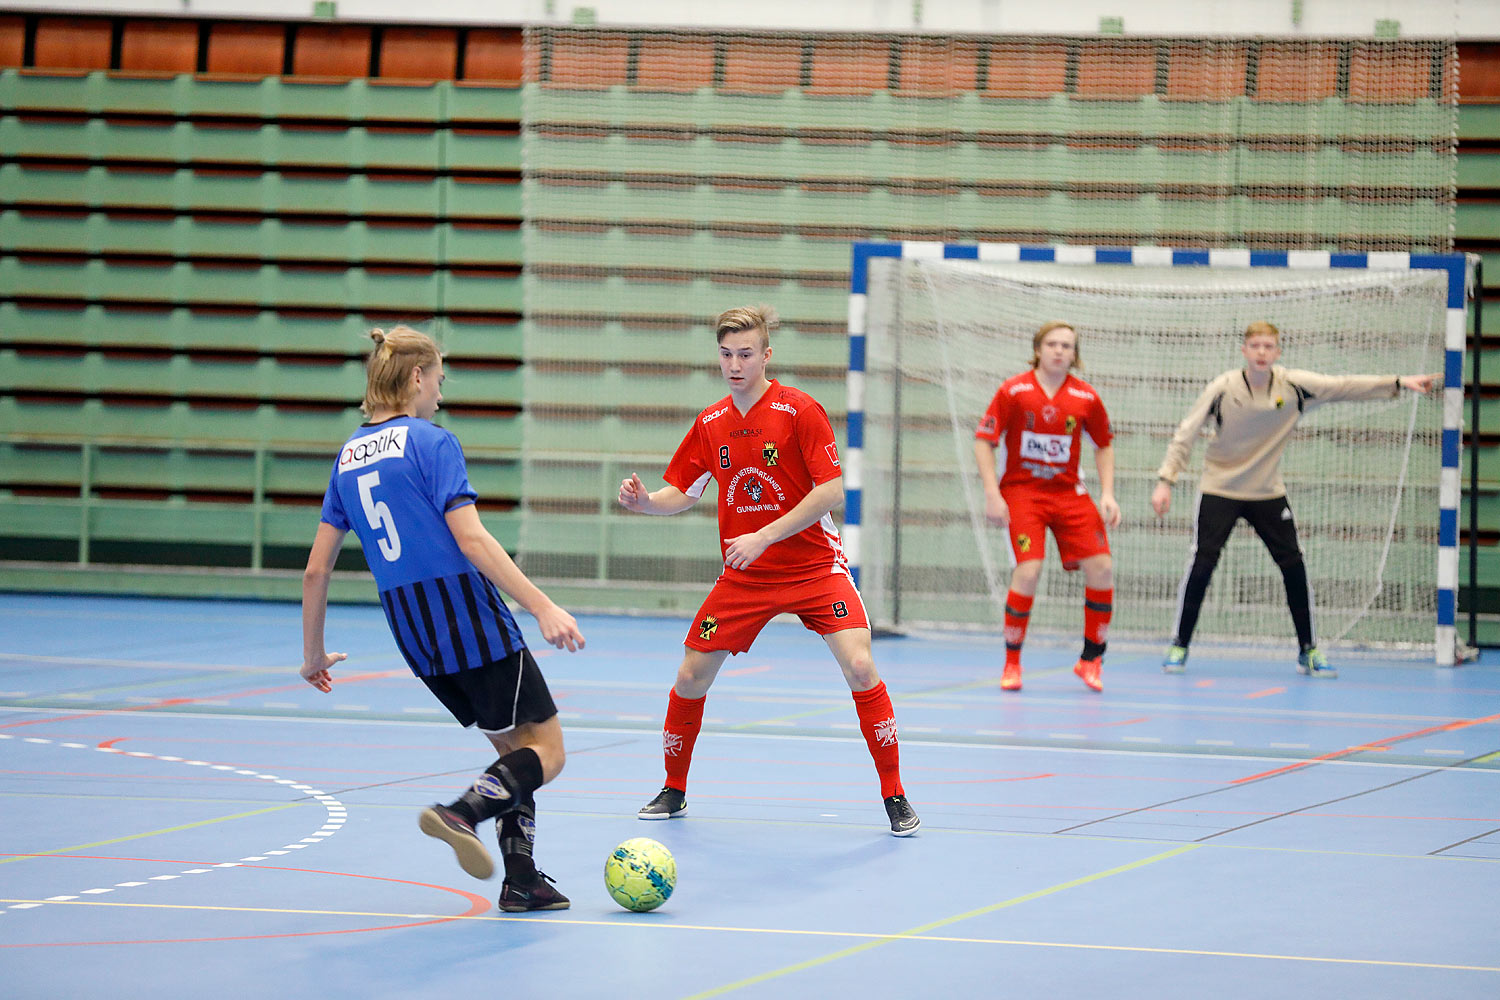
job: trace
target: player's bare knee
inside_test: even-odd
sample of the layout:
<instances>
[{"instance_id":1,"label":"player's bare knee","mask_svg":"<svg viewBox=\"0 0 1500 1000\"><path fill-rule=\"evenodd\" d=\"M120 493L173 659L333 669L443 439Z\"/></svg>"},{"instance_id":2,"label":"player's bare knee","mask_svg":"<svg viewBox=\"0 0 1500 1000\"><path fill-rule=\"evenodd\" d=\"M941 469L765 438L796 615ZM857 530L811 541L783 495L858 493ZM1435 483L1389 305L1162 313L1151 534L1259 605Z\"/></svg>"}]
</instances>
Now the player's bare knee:
<instances>
[{"instance_id":1,"label":"player's bare knee","mask_svg":"<svg viewBox=\"0 0 1500 1000\"><path fill-rule=\"evenodd\" d=\"M566 753L562 745L554 749L549 748L549 752L545 754L538 753L543 767L544 782L549 782L555 779L562 771L566 762Z\"/></svg>"},{"instance_id":2,"label":"player's bare knee","mask_svg":"<svg viewBox=\"0 0 1500 1000\"><path fill-rule=\"evenodd\" d=\"M679 669L675 682L674 689L680 698L697 699L705 696L713 680L713 673L709 673L705 676L701 675L686 664Z\"/></svg>"},{"instance_id":3,"label":"player's bare knee","mask_svg":"<svg viewBox=\"0 0 1500 1000\"><path fill-rule=\"evenodd\" d=\"M848 664L844 666L844 673L852 691L864 691L876 687L880 682L880 678L871 654L858 654L850 660Z\"/></svg>"}]
</instances>

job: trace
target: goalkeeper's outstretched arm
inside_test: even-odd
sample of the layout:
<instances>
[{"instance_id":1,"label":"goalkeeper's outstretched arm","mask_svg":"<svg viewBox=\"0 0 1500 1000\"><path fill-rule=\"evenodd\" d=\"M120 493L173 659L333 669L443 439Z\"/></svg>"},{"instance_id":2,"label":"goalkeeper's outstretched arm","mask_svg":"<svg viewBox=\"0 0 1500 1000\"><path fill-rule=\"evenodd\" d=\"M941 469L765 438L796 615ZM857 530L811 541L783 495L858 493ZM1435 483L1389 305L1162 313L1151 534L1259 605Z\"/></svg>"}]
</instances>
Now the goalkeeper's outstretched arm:
<instances>
[{"instance_id":1,"label":"goalkeeper's outstretched arm","mask_svg":"<svg viewBox=\"0 0 1500 1000\"><path fill-rule=\"evenodd\" d=\"M1172 486L1189 461L1194 442L1224 394L1220 382L1233 372L1220 376L1209 383L1174 432L1158 471L1158 480L1151 496L1151 505L1158 517L1164 516L1170 509Z\"/></svg>"}]
</instances>

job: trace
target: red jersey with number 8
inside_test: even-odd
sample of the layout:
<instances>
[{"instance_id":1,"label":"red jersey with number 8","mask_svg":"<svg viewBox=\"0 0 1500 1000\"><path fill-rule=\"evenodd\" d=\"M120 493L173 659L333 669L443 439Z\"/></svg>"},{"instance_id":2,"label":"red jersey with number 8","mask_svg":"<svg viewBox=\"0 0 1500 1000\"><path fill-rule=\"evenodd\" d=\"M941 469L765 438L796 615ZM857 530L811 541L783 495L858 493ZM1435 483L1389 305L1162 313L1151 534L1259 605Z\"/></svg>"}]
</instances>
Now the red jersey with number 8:
<instances>
[{"instance_id":1,"label":"red jersey with number 8","mask_svg":"<svg viewBox=\"0 0 1500 1000\"><path fill-rule=\"evenodd\" d=\"M793 509L815 486L842 476L832 425L821 405L808 394L773 380L761 398L742 416L729 395L702 411L679 446L663 476L666 482L692 497L701 497L710 478L719 483L718 522L722 556L727 540L758 530ZM724 575L751 581L791 581L849 573L840 537L830 514L797 534L769 546L753 564L744 570L725 568Z\"/></svg>"},{"instance_id":2,"label":"red jersey with number 8","mask_svg":"<svg viewBox=\"0 0 1500 1000\"><path fill-rule=\"evenodd\" d=\"M1087 383L1069 373L1056 393L1049 398L1036 378L1034 370L1028 370L1001 383L976 430L976 438L998 445L1002 434L1005 438L1004 466L999 481L1001 488L1036 485L1081 488L1079 471L1081 435L1086 432L1098 449L1108 445L1113 441L1108 416L1098 393Z\"/></svg>"}]
</instances>

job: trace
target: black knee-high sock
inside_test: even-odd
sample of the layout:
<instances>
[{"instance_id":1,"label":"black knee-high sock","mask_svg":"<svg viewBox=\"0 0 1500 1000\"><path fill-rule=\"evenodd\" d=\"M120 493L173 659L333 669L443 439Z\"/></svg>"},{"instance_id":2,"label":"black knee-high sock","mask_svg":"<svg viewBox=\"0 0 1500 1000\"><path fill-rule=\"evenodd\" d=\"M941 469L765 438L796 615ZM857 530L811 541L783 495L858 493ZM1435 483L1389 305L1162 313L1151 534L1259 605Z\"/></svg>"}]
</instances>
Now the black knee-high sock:
<instances>
[{"instance_id":1,"label":"black knee-high sock","mask_svg":"<svg viewBox=\"0 0 1500 1000\"><path fill-rule=\"evenodd\" d=\"M1300 558L1281 567L1286 591L1288 605L1297 635L1300 650L1305 651L1314 645L1310 592L1305 564Z\"/></svg>"},{"instance_id":2,"label":"black knee-high sock","mask_svg":"<svg viewBox=\"0 0 1500 1000\"><path fill-rule=\"evenodd\" d=\"M536 881L537 875L533 857L535 838L535 801L529 798L509 812L499 818L497 832L507 880L526 885Z\"/></svg>"},{"instance_id":3,"label":"black knee-high sock","mask_svg":"<svg viewBox=\"0 0 1500 1000\"><path fill-rule=\"evenodd\" d=\"M531 747L523 747L500 758L477 779L473 786L447 807L473 825L516 809L520 804L531 799L532 794L544 783L540 758Z\"/></svg>"}]
</instances>

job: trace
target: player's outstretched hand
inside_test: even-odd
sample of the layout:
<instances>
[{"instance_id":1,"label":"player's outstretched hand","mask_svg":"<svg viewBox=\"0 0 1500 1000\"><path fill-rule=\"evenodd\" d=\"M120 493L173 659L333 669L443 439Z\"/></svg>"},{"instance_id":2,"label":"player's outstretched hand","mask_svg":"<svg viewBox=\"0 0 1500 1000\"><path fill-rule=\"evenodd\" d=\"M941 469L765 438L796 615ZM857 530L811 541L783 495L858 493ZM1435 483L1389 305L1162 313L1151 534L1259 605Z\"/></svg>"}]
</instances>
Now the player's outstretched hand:
<instances>
[{"instance_id":1,"label":"player's outstretched hand","mask_svg":"<svg viewBox=\"0 0 1500 1000\"><path fill-rule=\"evenodd\" d=\"M1168 513L1171 503L1171 485L1163 481L1159 481L1156 485L1150 499L1151 505L1158 517L1163 517Z\"/></svg>"},{"instance_id":2,"label":"player's outstretched hand","mask_svg":"<svg viewBox=\"0 0 1500 1000\"><path fill-rule=\"evenodd\" d=\"M1440 378L1437 373L1405 376L1399 380L1402 387L1420 393L1425 394L1430 391Z\"/></svg>"},{"instance_id":3,"label":"player's outstretched hand","mask_svg":"<svg viewBox=\"0 0 1500 1000\"><path fill-rule=\"evenodd\" d=\"M550 644L559 649L565 649L571 652L585 648L585 640L574 617L556 604L549 601L545 607L539 609L535 616L544 638Z\"/></svg>"},{"instance_id":4,"label":"player's outstretched hand","mask_svg":"<svg viewBox=\"0 0 1500 1000\"><path fill-rule=\"evenodd\" d=\"M1002 529L1008 527L1009 519L1008 505L1000 496L986 496L985 515L989 525Z\"/></svg>"},{"instance_id":5,"label":"player's outstretched hand","mask_svg":"<svg viewBox=\"0 0 1500 1000\"><path fill-rule=\"evenodd\" d=\"M637 473L632 473L631 477L622 482L618 498L620 504L628 509L639 512L643 510L645 506L649 501L649 493Z\"/></svg>"},{"instance_id":6,"label":"player's outstretched hand","mask_svg":"<svg viewBox=\"0 0 1500 1000\"><path fill-rule=\"evenodd\" d=\"M347 654L339 652L325 653L321 663L306 663L300 668L299 673L308 683L322 692L330 693L332 685L332 680L329 668L335 664L347 659Z\"/></svg>"}]
</instances>

